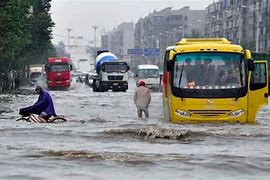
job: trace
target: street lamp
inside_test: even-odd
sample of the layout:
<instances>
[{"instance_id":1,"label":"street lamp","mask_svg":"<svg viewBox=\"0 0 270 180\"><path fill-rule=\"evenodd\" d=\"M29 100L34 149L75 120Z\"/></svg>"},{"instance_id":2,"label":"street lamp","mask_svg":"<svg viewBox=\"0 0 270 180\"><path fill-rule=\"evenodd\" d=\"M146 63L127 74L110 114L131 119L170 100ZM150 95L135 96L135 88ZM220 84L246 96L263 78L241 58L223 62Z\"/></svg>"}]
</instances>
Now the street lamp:
<instances>
[{"instance_id":1,"label":"street lamp","mask_svg":"<svg viewBox=\"0 0 270 180\"><path fill-rule=\"evenodd\" d=\"M94 29L94 48L96 48L97 44L97 37L96 33L98 26L95 25L91 27Z\"/></svg>"},{"instance_id":2,"label":"street lamp","mask_svg":"<svg viewBox=\"0 0 270 180\"><path fill-rule=\"evenodd\" d=\"M68 47L70 47L70 33L72 30L72 28L66 28L66 29L68 33Z\"/></svg>"}]
</instances>

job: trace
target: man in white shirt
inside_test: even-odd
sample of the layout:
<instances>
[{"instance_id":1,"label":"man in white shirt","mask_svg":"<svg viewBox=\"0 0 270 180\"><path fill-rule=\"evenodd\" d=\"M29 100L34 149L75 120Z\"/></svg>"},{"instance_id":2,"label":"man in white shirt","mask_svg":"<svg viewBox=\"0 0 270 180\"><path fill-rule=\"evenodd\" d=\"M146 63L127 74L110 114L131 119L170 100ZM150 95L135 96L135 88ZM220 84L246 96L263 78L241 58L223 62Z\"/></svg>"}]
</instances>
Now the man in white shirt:
<instances>
[{"instance_id":1,"label":"man in white shirt","mask_svg":"<svg viewBox=\"0 0 270 180\"><path fill-rule=\"evenodd\" d=\"M151 97L150 90L146 87L145 86L145 82L141 80L139 83L139 87L136 88L134 94L134 102L137 108L137 110L138 118L142 118L142 112L144 112L146 118L149 118L149 112L148 107L150 103L151 99Z\"/></svg>"}]
</instances>

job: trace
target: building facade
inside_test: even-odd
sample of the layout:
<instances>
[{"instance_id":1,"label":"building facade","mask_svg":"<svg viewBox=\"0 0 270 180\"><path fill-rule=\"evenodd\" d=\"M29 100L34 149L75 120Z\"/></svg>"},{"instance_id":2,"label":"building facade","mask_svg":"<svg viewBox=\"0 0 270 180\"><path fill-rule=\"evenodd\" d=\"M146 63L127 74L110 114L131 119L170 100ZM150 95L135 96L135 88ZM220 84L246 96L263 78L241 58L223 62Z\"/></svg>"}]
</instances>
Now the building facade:
<instances>
[{"instance_id":1,"label":"building facade","mask_svg":"<svg viewBox=\"0 0 270 180\"><path fill-rule=\"evenodd\" d=\"M121 60L126 60L130 57L127 54L127 49L130 49L134 47L134 23L129 22L127 23L122 23L115 28L110 32L108 32L102 35L101 38L101 49L105 49L108 50L113 53Z\"/></svg>"},{"instance_id":2,"label":"building facade","mask_svg":"<svg viewBox=\"0 0 270 180\"><path fill-rule=\"evenodd\" d=\"M205 37L223 37L227 38L234 43L243 45L242 46L250 49L253 51L269 51L270 45L270 34L269 30L270 26L269 18L270 14L270 0L221 0L209 5L206 9L206 22Z\"/></svg>"},{"instance_id":3,"label":"building facade","mask_svg":"<svg viewBox=\"0 0 270 180\"><path fill-rule=\"evenodd\" d=\"M183 37L201 37L204 35L205 15L205 10L190 10L188 6L177 10L173 10L169 7L159 11L155 11L143 18L140 18L135 25L134 42L134 47L143 49L148 48L158 48L160 51L160 56L156 57L140 57L136 60L137 64L148 63L158 64L161 68L162 64L162 56L166 48L173 45Z\"/></svg>"}]
</instances>

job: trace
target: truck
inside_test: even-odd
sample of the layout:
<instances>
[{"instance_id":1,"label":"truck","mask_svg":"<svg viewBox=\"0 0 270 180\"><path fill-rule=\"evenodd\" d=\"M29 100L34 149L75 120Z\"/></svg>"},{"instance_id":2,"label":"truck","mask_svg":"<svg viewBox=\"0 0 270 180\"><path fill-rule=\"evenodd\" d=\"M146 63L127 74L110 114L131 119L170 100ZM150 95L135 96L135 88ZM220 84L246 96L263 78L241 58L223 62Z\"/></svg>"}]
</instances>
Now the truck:
<instances>
[{"instance_id":1,"label":"truck","mask_svg":"<svg viewBox=\"0 0 270 180\"><path fill-rule=\"evenodd\" d=\"M164 57L163 87L163 102L164 118L174 123L178 123L189 122L187 123L202 122L250 123L252 124L256 123L256 114L264 105L268 104L268 65L266 60L259 58L256 60L253 59L251 51L231 42L225 38L184 38L173 46L166 49Z\"/></svg>"},{"instance_id":2,"label":"truck","mask_svg":"<svg viewBox=\"0 0 270 180\"><path fill-rule=\"evenodd\" d=\"M29 65L29 78L30 84L34 85L39 81L43 79L44 71L44 65L42 64L33 64Z\"/></svg>"},{"instance_id":3,"label":"truck","mask_svg":"<svg viewBox=\"0 0 270 180\"><path fill-rule=\"evenodd\" d=\"M45 66L46 78L47 88L50 89L60 88L63 89L69 89L69 88L71 84L71 75L72 67L71 63L70 58L66 57L49 57L47 63Z\"/></svg>"},{"instance_id":4,"label":"truck","mask_svg":"<svg viewBox=\"0 0 270 180\"><path fill-rule=\"evenodd\" d=\"M136 73L135 75L136 79L136 83L137 87L138 85L141 80L145 81L145 85L151 90L156 91L160 91L161 87L160 89L161 81L159 72L159 68L157 65L147 64L141 64L143 65L138 65L136 69Z\"/></svg>"},{"instance_id":5,"label":"truck","mask_svg":"<svg viewBox=\"0 0 270 180\"><path fill-rule=\"evenodd\" d=\"M118 57L114 54L106 50L102 51L98 51L97 54L95 61L95 75L93 75L93 80L92 87L94 92L102 92L111 90L114 91L121 91L125 92L128 88L128 72L130 68L127 63L127 62L123 61L119 61Z\"/></svg>"}]
</instances>

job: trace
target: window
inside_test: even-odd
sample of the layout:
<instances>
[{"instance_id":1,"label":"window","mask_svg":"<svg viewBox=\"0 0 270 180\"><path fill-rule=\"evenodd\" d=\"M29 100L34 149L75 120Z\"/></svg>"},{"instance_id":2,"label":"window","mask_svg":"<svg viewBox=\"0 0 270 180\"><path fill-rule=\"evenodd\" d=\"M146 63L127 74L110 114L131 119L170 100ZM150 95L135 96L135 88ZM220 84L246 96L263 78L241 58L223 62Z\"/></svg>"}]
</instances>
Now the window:
<instances>
[{"instance_id":1,"label":"window","mask_svg":"<svg viewBox=\"0 0 270 180\"><path fill-rule=\"evenodd\" d=\"M69 71L70 69L70 65L68 64L54 64L50 66L50 70L48 71L54 72L58 72Z\"/></svg>"},{"instance_id":2,"label":"window","mask_svg":"<svg viewBox=\"0 0 270 180\"><path fill-rule=\"evenodd\" d=\"M251 82L250 89L252 90L256 90L266 87L267 83L266 70L266 64L264 63L255 63L254 66L254 70L251 75Z\"/></svg>"}]
</instances>

